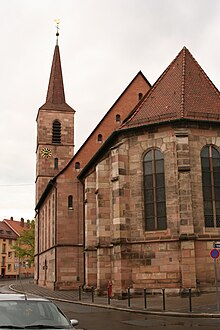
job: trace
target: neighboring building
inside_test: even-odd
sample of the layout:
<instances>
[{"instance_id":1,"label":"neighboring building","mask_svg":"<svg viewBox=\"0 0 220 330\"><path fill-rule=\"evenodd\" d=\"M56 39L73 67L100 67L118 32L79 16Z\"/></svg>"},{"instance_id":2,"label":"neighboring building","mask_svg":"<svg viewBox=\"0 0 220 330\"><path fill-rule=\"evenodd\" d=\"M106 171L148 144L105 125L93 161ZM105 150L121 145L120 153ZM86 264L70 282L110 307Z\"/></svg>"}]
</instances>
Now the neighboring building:
<instances>
[{"instance_id":1,"label":"neighboring building","mask_svg":"<svg viewBox=\"0 0 220 330\"><path fill-rule=\"evenodd\" d=\"M6 227L7 228L6 233L11 233L10 235L16 238L9 238L8 240L8 245L7 242L5 244L6 254L8 258L5 258L5 261L6 265L1 267L3 272L5 268L5 276L3 277L13 277L17 276L22 277L33 277L34 272L34 268L33 265L29 267L28 263L28 259L20 260L16 254L12 247L15 243L15 242L20 236L24 230L28 230L30 227L30 221L25 222L23 218L19 221L14 220L12 216L10 219L5 219L1 222L0 223L1 225ZM4 258L4 255L2 255L2 258ZM3 265L3 259L2 261L2 265ZM6 271L7 268L7 273Z\"/></svg>"},{"instance_id":2,"label":"neighboring building","mask_svg":"<svg viewBox=\"0 0 220 330\"><path fill-rule=\"evenodd\" d=\"M11 278L16 277L17 273L16 261L15 256L16 258L15 253L12 247L18 237L18 236L7 224L2 221L0 221L0 244L1 264L1 268L0 277L3 278L8 277L6 278Z\"/></svg>"},{"instance_id":3,"label":"neighboring building","mask_svg":"<svg viewBox=\"0 0 220 330\"><path fill-rule=\"evenodd\" d=\"M166 288L176 292L190 288L197 290L205 290L215 287L215 276L210 252L213 247L213 241L220 241L220 94L185 46L152 87L140 71L98 125L75 155L71 156L74 147L72 134L74 127L65 128L65 116L73 118L74 110L66 110L58 46L56 45L47 96L53 90L63 98L49 97L50 101L39 116L38 133L36 195L36 237L35 280L39 285L44 285L56 289L69 289L80 285L96 287L100 291L106 291L108 282L112 281L114 295L122 295L129 286L134 291L143 288L154 290ZM68 133L73 142L66 145ZM60 129L54 129L54 122L59 122ZM53 139L53 134L59 135L59 139ZM55 169L57 162L62 166Z\"/></svg>"}]
</instances>

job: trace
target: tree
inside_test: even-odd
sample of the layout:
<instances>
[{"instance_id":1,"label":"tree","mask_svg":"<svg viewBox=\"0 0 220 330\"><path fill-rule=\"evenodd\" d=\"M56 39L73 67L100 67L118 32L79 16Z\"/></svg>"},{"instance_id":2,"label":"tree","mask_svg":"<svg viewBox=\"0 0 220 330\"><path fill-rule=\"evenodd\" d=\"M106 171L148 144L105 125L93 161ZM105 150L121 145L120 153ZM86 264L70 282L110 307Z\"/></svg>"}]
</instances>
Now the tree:
<instances>
[{"instance_id":1,"label":"tree","mask_svg":"<svg viewBox=\"0 0 220 330\"><path fill-rule=\"evenodd\" d=\"M15 251L17 255L17 257L21 260L25 260L28 264L29 267L33 264L34 260L34 253L35 233L35 223L33 219L30 223L29 227L24 229L20 235L20 236L12 247Z\"/></svg>"}]
</instances>

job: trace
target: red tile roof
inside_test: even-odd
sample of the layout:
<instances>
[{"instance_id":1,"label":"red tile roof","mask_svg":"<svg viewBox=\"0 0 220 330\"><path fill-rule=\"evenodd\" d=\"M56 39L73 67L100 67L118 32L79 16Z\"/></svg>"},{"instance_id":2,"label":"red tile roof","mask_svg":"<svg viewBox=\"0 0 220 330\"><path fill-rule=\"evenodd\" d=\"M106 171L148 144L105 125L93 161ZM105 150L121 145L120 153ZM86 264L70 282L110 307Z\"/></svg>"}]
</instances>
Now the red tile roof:
<instances>
[{"instance_id":1,"label":"red tile roof","mask_svg":"<svg viewBox=\"0 0 220 330\"><path fill-rule=\"evenodd\" d=\"M185 46L152 87L151 89L137 106L121 127L121 129L125 128L136 127L156 123L185 118L185 119L204 120L215 121L220 119L220 93Z\"/></svg>"},{"instance_id":2,"label":"red tile roof","mask_svg":"<svg viewBox=\"0 0 220 330\"><path fill-rule=\"evenodd\" d=\"M24 220L19 221L11 220L13 219L7 220L9 219L4 219L3 222L7 224L16 234L20 236L21 232L24 230L29 228L29 225L26 223L22 221Z\"/></svg>"},{"instance_id":3,"label":"red tile roof","mask_svg":"<svg viewBox=\"0 0 220 330\"><path fill-rule=\"evenodd\" d=\"M17 239L18 237L18 235L12 230L11 229L7 224L2 221L0 221L0 238Z\"/></svg>"}]
</instances>

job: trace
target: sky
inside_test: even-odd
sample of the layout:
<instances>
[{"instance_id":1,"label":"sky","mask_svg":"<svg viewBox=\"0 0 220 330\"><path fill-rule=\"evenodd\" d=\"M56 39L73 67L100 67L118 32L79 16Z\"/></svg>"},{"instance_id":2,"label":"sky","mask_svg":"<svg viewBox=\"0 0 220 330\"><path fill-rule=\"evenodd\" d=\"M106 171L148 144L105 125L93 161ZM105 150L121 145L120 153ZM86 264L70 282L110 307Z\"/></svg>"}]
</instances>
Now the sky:
<instances>
[{"instance_id":1,"label":"sky","mask_svg":"<svg viewBox=\"0 0 220 330\"><path fill-rule=\"evenodd\" d=\"M36 118L38 110L45 102L53 54L56 41L56 29L55 18L60 20L59 41L66 101L75 111L75 152L78 149L137 73L141 70L150 83L154 83L185 45L218 89L220 89L220 0L70 0L0 0L0 32L1 36L0 57L0 94L1 98L0 111L0 220L12 217L16 220L25 219L34 219L35 197L36 127Z\"/></svg>"}]
</instances>

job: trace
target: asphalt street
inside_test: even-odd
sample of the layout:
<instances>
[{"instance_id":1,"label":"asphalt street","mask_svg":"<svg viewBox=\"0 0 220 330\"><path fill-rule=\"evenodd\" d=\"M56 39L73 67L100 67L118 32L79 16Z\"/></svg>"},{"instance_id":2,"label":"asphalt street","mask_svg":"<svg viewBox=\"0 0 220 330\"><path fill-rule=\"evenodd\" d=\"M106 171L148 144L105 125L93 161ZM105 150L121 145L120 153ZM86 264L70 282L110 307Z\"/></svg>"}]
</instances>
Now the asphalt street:
<instances>
[{"instance_id":1,"label":"asphalt street","mask_svg":"<svg viewBox=\"0 0 220 330\"><path fill-rule=\"evenodd\" d=\"M92 297L90 292L82 292L81 299L79 302L79 295L77 290L71 291L54 291L44 287L36 286L31 279L20 281L0 281L0 290L4 292L8 291L23 292L40 295L54 300L61 308L66 313L69 318L77 318L79 321L78 329L91 330L99 330L103 329L108 330L116 329L125 330L137 330L148 329L161 330L165 328L173 330L177 330L186 328L195 329L201 328L205 330L210 330L220 328L220 313L217 309L216 296L215 292L192 297L192 311L189 311L189 300L187 296L183 298L179 296L166 296L165 307L165 311L161 295L152 295L147 297L147 308L144 307L143 297L132 297L129 308L127 299L121 300L112 299L108 304L107 297L96 296Z\"/></svg>"}]
</instances>

